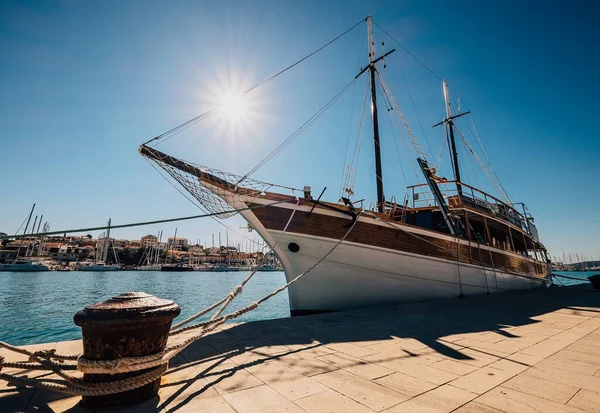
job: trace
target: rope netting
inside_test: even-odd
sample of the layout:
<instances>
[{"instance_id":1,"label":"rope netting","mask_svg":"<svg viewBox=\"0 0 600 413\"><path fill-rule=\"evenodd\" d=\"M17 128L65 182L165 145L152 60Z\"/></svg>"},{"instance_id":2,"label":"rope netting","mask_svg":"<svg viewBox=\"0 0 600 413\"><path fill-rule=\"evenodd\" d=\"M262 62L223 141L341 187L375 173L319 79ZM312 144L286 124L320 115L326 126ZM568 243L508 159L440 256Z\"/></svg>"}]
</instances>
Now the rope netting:
<instances>
[{"instance_id":1,"label":"rope netting","mask_svg":"<svg viewBox=\"0 0 600 413\"><path fill-rule=\"evenodd\" d=\"M295 197L294 193L301 190L295 188L282 186L249 178L186 161L178 159L163 153L153 148L142 146L140 150L141 154L157 165L183 187L195 200L190 199L185 193L176 189L190 201L207 213L217 213L219 218L223 219L231 217L237 214L238 210L246 207L248 202L265 195L268 190L275 188L290 195L290 200ZM235 195L244 195L245 201ZM161 173L165 179L171 183L168 178Z\"/></svg>"}]
</instances>

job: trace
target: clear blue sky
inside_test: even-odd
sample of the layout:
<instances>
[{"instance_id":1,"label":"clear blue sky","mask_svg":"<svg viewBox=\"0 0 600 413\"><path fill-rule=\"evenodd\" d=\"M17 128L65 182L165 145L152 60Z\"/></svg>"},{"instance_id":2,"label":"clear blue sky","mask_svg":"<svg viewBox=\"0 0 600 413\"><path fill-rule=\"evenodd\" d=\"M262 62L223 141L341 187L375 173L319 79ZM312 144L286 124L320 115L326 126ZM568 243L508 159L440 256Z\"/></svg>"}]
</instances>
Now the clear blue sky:
<instances>
[{"instance_id":1,"label":"clear blue sky","mask_svg":"<svg viewBox=\"0 0 600 413\"><path fill-rule=\"evenodd\" d=\"M600 193L597 182L600 147L596 122L600 109L599 4L592 1L435 1L413 2L393 0L388 2L342 1L195 1L186 2L118 1L2 2L0 6L0 160L1 164L0 231L15 232L34 202L54 229L99 225L110 217L117 223L191 215L199 212L160 177L136 151L140 143L204 111L229 90L249 87L312 51L368 15L446 80L472 112L496 170L512 198L526 202L534 215L543 241L554 256L564 251L600 254ZM221 119L202 123L158 147L172 154L199 163L243 174L351 80L365 60L364 24L333 46L252 94L252 117L234 129ZM314 192L327 185L326 199L337 200L354 93L361 103L362 80L323 118L254 177L291 186L313 185ZM440 135L429 127L442 118L441 82L401 51L388 58L386 74L417 135L422 135L397 66L402 65L435 159L440 151ZM114 236L133 239L162 228L170 236L177 225L179 235L210 242L211 233L225 235L225 229L211 219L164 226L119 231ZM390 136L382 136L386 194L402 198L404 184ZM372 142L365 136L357 185L369 199L374 199ZM394 44L376 29L377 42L384 40L386 51ZM251 238L238 227L244 223L239 218L225 223Z\"/></svg>"}]
</instances>

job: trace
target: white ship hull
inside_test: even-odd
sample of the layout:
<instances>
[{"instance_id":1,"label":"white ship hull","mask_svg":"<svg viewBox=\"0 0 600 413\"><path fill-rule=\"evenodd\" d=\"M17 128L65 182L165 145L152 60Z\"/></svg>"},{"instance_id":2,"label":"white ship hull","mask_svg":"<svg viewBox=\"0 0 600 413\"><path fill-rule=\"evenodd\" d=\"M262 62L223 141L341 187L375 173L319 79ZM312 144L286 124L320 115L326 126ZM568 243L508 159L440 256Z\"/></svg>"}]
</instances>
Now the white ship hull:
<instances>
[{"instance_id":1,"label":"white ship hull","mask_svg":"<svg viewBox=\"0 0 600 413\"><path fill-rule=\"evenodd\" d=\"M353 309L432 299L477 295L520 289L528 289L543 286L545 281L527 279L522 276L478 266L432 258L353 243L342 242L330 256L304 277L289 288L290 307L292 314ZM337 240L286 232L279 242L276 252L283 259L287 281L307 270L330 251L336 244ZM292 242L301 247L297 253L291 253L285 246ZM281 233L269 230L272 239L277 239Z\"/></svg>"},{"instance_id":2,"label":"white ship hull","mask_svg":"<svg viewBox=\"0 0 600 413\"><path fill-rule=\"evenodd\" d=\"M546 285L546 279L529 277L495 268L487 267L384 248L353 242L344 241L322 262L300 280L289 287L290 312L295 315L381 306L409 302L497 293L512 290L538 288ZM270 245L275 245L274 250L282 262L288 282L315 264L334 248L339 239L335 239L290 232L267 230L252 211L243 211L242 215ZM287 248L290 243L298 243L299 251L294 253ZM277 205L291 213L294 207L290 204ZM296 213L305 214L310 208L299 206ZM318 211L333 217L341 215L331 211ZM372 219L363 217L359 220L377 224ZM416 228L409 231L422 232Z\"/></svg>"}]
</instances>

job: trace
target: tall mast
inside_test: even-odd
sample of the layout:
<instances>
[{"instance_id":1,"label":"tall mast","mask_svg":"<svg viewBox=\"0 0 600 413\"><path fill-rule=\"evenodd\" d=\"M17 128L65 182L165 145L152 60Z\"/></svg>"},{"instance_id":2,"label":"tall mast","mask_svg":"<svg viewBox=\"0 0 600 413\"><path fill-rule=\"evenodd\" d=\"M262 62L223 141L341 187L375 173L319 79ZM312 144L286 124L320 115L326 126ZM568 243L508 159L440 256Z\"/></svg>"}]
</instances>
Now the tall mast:
<instances>
[{"instance_id":1,"label":"tall mast","mask_svg":"<svg viewBox=\"0 0 600 413\"><path fill-rule=\"evenodd\" d=\"M453 124L453 119L451 111L451 103L449 97L448 87L447 82L443 79L443 90L445 102L446 110L446 119L447 131L450 142L449 146L453 168L455 181L456 181L458 195L461 197L462 195L462 190L459 165L458 162L458 155L456 147L455 140Z\"/></svg>"},{"instance_id":2,"label":"tall mast","mask_svg":"<svg viewBox=\"0 0 600 413\"><path fill-rule=\"evenodd\" d=\"M16 256L15 257L15 262L16 262L19 256L21 247L29 226L31 218L36 206L36 204L34 203L31 210L29 215L27 221L23 234L24 235L19 244L19 245Z\"/></svg>"},{"instance_id":3,"label":"tall mast","mask_svg":"<svg viewBox=\"0 0 600 413\"><path fill-rule=\"evenodd\" d=\"M106 234L103 245L103 252L102 261L106 264L107 262L108 252L110 240L110 234L111 220L109 217L108 224L107 232Z\"/></svg>"},{"instance_id":4,"label":"tall mast","mask_svg":"<svg viewBox=\"0 0 600 413\"><path fill-rule=\"evenodd\" d=\"M377 208L378 212L383 212L385 199L384 198L382 172L382 168L380 148L380 142L378 120L375 75L376 71L375 60L380 60L375 58L375 48L372 33L372 20L371 16L367 16L369 51L369 66L371 85L371 106L375 153L376 178L377 194Z\"/></svg>"}]
</instances>

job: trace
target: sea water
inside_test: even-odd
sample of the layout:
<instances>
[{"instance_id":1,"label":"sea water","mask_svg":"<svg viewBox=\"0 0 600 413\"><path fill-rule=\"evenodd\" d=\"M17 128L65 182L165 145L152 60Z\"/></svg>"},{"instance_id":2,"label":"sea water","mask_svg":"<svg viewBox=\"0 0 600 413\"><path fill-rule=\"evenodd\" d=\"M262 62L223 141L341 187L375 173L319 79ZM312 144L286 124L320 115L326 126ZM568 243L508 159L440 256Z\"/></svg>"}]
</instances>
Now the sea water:
<instances>
[{"instance_id":1,"label":"sea water","mask_svg":"<svg viewBox=\"0 0 600 413\"><path fill-rule=\"evenodd\" d=\"M209 272L171 272L137 271L93 272L44 272L20 273L0 272L0 340L17 345L81 339L81 329L73 323L73 314L89 305L129 291L141 291L174 301L181 306L181 314L175 321L181 320L205 308L224 297L247 276L248 272L213 273ZM242 294L229 306L229 311L240 308L253 302L285 284L284 272L258 272L244 288ZM235 321L253 321L289 317L288 293L284 291L250 312L240 317ZM587 277L597 272L556 272L582 281L556 277L554 283L568 285L588 282ZM209 314L198 321L209 319Z\"/></svg>"},{"instance_id":2,"label":"sea water","mask_svg":"<svg viewBox=\"0 0 600 413\"><path fill-rule=\"evenodd\" d=\"M22 273L0 272L0 340L15 345L19 345L81 339L81 329L73 323L73 317L76 312L93 303L104 301L114 296L131 291L142 291L160 298L170 299L181 306L181 314L174 322L182 320L216 302L228 294L248 276L249 272L169 272L147 271L73 272L42 272ZM284 272L257 272L244 288L242 294L231 303L225 313L246 306L285 284ZM251 321L289 317L288 291L284 291L253 310L240 317L235 321ZM198 320L199 321L210 318L210 314Z\"/></svg>"},{"instance_id":3,"label":"sea water","mask_svg":"<svg viewBox=\"0 0 600 413\"><path fill-rule=\"evenodd\" d=\"M559 286L563 285L566 286L572 285L589 283L588 278L590 275L600 274L600 271L553 271L554 274L563 275L566 277L561 277L559 276L553 277L554 283Z\"/></svg>"}]
</instances>

